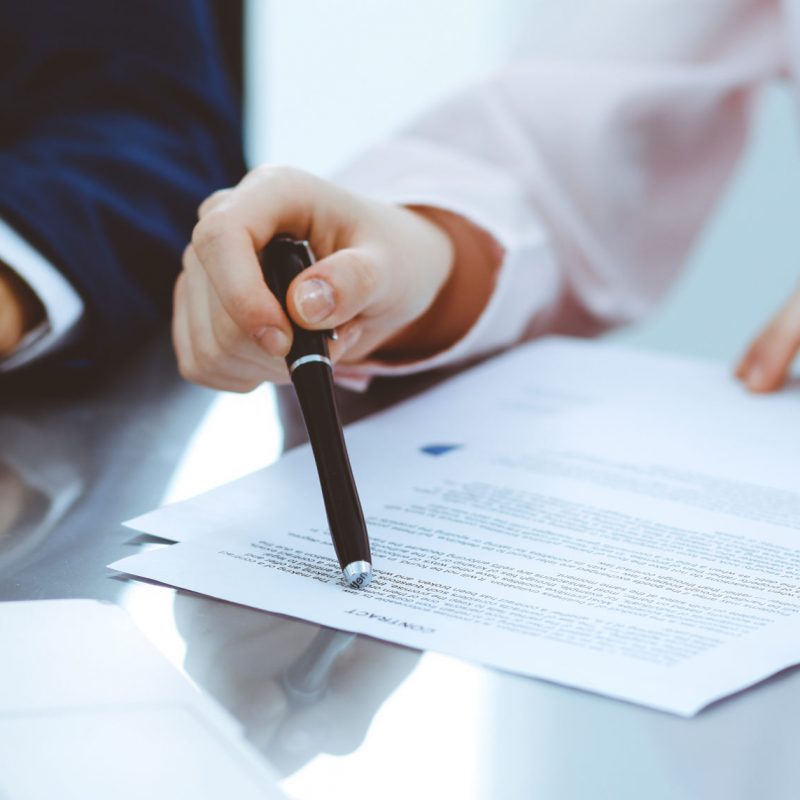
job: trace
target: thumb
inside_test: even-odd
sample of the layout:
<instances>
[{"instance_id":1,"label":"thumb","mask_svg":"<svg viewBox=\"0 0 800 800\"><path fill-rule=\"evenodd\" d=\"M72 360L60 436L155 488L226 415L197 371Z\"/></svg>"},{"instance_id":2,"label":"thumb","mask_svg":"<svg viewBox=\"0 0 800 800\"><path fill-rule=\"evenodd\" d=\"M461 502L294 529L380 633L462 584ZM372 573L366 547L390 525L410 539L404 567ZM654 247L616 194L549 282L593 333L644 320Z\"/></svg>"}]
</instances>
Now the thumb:
<instances>
[{"instance_id":1,"label":"thumb","mask_svg":"<svg viewBox=\"0 0 800 800\"><path fill-rule=\"evenodd\" d=\"M302 326L311 329L335 328L351 320L384 297L388 289L388 284L378 260L368 250L360 248L349 248L338 251L303 271L292 283L288 292L288 305L291 316Z\"/></svg>"}]
</instances>

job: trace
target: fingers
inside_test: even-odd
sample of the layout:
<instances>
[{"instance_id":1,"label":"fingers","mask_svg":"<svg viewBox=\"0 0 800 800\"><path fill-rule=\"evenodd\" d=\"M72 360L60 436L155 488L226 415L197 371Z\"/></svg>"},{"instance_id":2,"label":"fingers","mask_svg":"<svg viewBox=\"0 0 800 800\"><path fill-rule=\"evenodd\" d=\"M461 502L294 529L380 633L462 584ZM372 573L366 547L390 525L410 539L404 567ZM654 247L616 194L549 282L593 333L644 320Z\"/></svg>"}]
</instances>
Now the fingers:
<instances>
[{"instance_id":1,"label":"fingers","mask_svg":"<svg viewBox=\"0 0 800 800\"><path fill-rule=\"evenodd\" d=\"M218 301L203 271L195 269L183 271L176 284L173 319L173 340L181 374L187 379L200 384L228 391L248 392L264 381L287 382L288 376L283 357L271 357L235 324Z\"/></svg>"},{"instance_id":2,"label":"fingers","mask_svg":"<svg viewBox=\"0 0 800 800\"><path fill-rule=\"evenodd\" d=\"M736 375L751 391L758 392L774 391L782 386L786 379L793 360L800 348L800 291L797 291L771 321L750 346L736 369Z\"/></svg>"},{"instance_id":3,"label":"fingers","mask_svg":"<svg viewBox=\"0 0 800 800\"><path fill-rule=\"evenodd\" d=\"M192 312L189 301L185 304L178 302L173 319L173 338L178 359L179 370L184 377L196 383L227 391L244 392L249 391L260 383L260 374L247 366L242 365L237 358L230 356L223 360L221 347L214 341L212 331L198 329L199 315ZM183 285L182 291L188 295L187 286Z\"/></svg>"},{"instance_id":4,"label":"fingers","mask_svg":"<svg viewBox=\"0 0 800 800\"><path fill-rule=\"evenodd\" d=\"M230 195L233 190L229 188L217 190L204 200L198 208L198 219L202 219L204 217L210 212L221 205Z\"/></svg>"},{"instance_id":5,"label":"fingers","mask_svg":"<svg viewBox=\"0 0 800 800\"><path fill-rule=\"evenodd\" d=\"M203 270L227 314L244 333L260 343L270 355L279 356L288 351L291 334L289 324L282 309L265 284L256 253L246 232L223 212L217 211L210 214L196 226L193 236L192 258Z\"/></svg>"},{"instance_id":6,"label":"fingers","mask_svg":"<svg viewBox=\"0 0 800 800\"><path fill-rule=\"evenodd\" d=\"M314 329L336 328L354 319L366 309L376 309L390 290L388 272L382 266L379 260L366 249L352 248L341 250L318 262L295 279L288 290L288 305L291 316L303 327Z\"/></svg>"},{"instance_id":7,"label":"fingers","mask_svg":"<svg viewBox=\"0 0 800 800\"><path fill-rule=\"evenodd\" d=\"M200 220L193 231L192 244L197 261L205 272L226 312L241 329L264 345L271 356L283 355L288 349L291 333L283 311L265 284L257 255L276 233L285 233L304 238L314 230L335 237L342 221L345 195L322 181L299 171L282 168L260 168L252 172L233 190L224 190L211 196L200 208ZM323 241L321 252L332 252L334 241ZM276 328L284 337L272 330L268 339L262 339L268 328Z\"/></svg>"},{"instance_id":8,"label":"fingers","mask_svg":"<svg viewBox=\"0 0 800 800\"><path fill-rule=\"evenodd\" d=\"M425 311L436 296L453 260L447 235L411 211L366 200L302 172L285 168L260 168L247 175L236 188L218 191L199 206L199 220L184 258L184 277L176 291L176 305L185 307L174 328L182 373L199 382L242 390L258 380L287 380L283 359L288 352L292 335L289 317L304 328L320 330L336 327L341 338L329 347L333 361L353 361L368 355ZM259 259L262 248L279 232L309 241L319 261L295 279L288 292L288 316L266 286Z\"/></svg>"},{"instance_id":9,"label":"fingers","mask_svg":"<svg viewBox=\"0 0 800 800\"><path fill-rule=\"evenodd\" d=\"M228 305L220 294L216 285L212 285L208 273L204 268L193 245L189 245L184 253L183 265L187 277L186 286L194 288L195 295L187 298L191 309L199 324L204 311L213 316L208 321L219 332L225 329L225 322L230 321L232 329L228 338L235 335L237 347L241 345L239 339L250 339L260 347L268 357L283 358L291 345L291 326L282 308L265 284L260 267L256 261L255 289L237 287L244 279L239 270L232 268L225 280L225 290L228 294ZM252 304L255 312L260 315L261 323L250 327L242 318L249 313L241 308L245 302ZM242 302L236 299L237 291L248 295ZM207 307L213 297L213 309ZM235 308L234 313L229 310L232 302ZM256 292L259 299L252 299Z\"/></svg>"},{"instance_id":10,"label":"fingers","mask_svg":"<svg viewBox=\"0 0 800 800\"><path fill-rule=\"evenodd\" d=\"M173 339L181 374L190 381L226 391L248 392L264 381L287 383L289 376L283 356L271 356L256 342L243 331L228 314L196 259L192 249L188 248L184 259L186 267L176 283L173 322ZM330 344L330 354L333 361L337 362L347 357L361 336L363 325L356 320L341 326L337 340Z\"/></svg>"}]
</instances>

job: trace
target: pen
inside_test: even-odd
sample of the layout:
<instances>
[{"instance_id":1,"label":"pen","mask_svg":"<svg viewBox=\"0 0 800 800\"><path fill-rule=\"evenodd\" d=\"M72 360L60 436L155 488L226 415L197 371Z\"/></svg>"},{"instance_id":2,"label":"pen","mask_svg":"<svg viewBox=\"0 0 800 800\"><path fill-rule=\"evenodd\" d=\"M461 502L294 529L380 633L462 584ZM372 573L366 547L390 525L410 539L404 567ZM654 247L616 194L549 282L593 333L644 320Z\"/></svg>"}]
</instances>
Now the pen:
<instances>
[{"instance_id":1,"label":"pen","mask_svg":"<svg viewBox=\"0 0 800 800\"><path fill-rule=\"evenodd\" d=\"M332 366L328 353L327 341L333 334L328 331L311 331L298 326L290 319L293 331L293 342L286 361L302 412L316 464L333 545L346 582L352 587L364 588L372 578L371 555L366 525L348 456L333 387ZM261 253L262 270L269 288L287 312L287 291L293 279L302 271L314 263L314 257L307 242L280 235L271 240Z\"/></svg>"}]
</instances>

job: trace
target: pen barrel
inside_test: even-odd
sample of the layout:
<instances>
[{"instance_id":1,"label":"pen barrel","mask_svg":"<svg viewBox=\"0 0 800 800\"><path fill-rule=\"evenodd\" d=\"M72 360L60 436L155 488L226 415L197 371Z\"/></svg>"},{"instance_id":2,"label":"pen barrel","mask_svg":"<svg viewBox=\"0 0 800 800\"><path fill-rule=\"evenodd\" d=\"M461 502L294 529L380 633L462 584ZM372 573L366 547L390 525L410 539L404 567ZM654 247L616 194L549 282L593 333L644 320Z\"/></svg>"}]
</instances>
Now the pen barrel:
<instances>
[{"instance_id":1,"label":"pen barrel","mask_svg":"<svg viewBox=\"0 0 800 800\"><path fill-rule=\"evenodd\" d=\"M353 478L336 403L327 345L330 332L306 330L290 318L293 334L293 344L286 358L308 433L318 472L333 545L342 570L355 562L372 562L365 520ZM287 292L293 280L315 261L307 243L297 241L286 234L274 237L261 253L261 265L267 285L288 314Z\"/></svg>"},{"instance_id":2,"label":"pen barrel","mask_svg":"<svg viewBox=\"0 0 800 800\"><path fill-rule=\"evenodd\" d=\"M289 319L293 334L292 346L286 358L288 366L293 364L298 358L314 354L328 358L327 342L331 331L308 330L298 325L290 316L288 310L287 294L292 281L313 263L313 255L304 243L300 243L285 235L281 235L271 240L261 255L262 272L271 291L281 304Z\"/></svg>"},{"instance_id":3,"label":"pen barrel","mask_svg":"<svg viewBox=\"0 0 800 800\"><path fill-rule=\"evenodd\" d=\"M292 374L292 379L301 408L319 475L323 498L334 548L341 568L358 561L371 562L368 534L345 443L335 397L331 368L324 363L312 362L297 367Z\"/></svg>"}]
</instances>

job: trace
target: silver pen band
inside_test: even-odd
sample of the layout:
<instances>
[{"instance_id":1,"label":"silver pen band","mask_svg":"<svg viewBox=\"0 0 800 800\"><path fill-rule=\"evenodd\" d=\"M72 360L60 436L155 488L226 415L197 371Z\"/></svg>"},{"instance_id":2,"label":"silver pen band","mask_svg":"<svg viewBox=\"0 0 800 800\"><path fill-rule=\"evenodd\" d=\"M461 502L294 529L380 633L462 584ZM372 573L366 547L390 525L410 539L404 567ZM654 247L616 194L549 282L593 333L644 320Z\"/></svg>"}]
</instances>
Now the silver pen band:
<instances>
[{"instance_id":1,"label":"silver pen band","mask_svg":"<svg viewBox=\"0 0 800 800\"><path fill-rule=\"evenodd\" d=\"M318 354L308 354L297 359L288 367L291 374L299 367L306 363L319 362L326 364L332 368L332 363L329 357Z\"/></svg>"},{"instance_id":2,"label":"silver pen band","mask_svg":"<svg viewBox=\"0 0 800 800\"><path fill-rule=\"evenodd\" d=\"M372 567L370 562L361 560L348 563L343 569L343 573L346 583L353 588L365 588L371 582L372 576Z\"/></svg>"}]
</instances>

